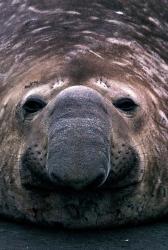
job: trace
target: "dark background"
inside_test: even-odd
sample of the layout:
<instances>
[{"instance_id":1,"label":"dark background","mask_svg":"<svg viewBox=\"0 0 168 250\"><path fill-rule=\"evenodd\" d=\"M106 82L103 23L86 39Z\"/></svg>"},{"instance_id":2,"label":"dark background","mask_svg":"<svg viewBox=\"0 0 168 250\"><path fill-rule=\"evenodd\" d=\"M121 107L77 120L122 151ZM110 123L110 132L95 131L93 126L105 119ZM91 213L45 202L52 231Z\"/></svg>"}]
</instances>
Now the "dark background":
<instances>
[{"instance_id":1,"label":"dark background","mask_svg":"<svg viewBox=\"0 0 168 250\"><path fill-rule=\"evenodd\" d=\"M118 250L123 249L136 250L168 250L168 223L157 223L153 224L134 227L124 228L109 230L99 230L81 231L79 230L73 231L50 228L41 228L35 227L3 221L0 221L0 250L31 249L35 249L46 250L50 249L63 250L72 250L76 249L85 250L114 250L114 249Z\"/></svg>"}]
</instances>

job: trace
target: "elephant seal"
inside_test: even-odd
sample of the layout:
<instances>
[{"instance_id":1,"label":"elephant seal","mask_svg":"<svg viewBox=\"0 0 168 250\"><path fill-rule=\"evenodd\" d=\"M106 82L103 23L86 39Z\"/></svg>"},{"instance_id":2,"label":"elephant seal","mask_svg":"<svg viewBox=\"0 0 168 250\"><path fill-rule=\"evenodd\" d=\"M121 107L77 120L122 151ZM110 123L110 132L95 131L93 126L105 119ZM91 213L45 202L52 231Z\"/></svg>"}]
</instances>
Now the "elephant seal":
<instances>
[{"instance_id":1,"label":"elephant seal","mask_svg":"<svg viewBox=\"0 0 168 250\"><path fill-rule=\"evenodd\" d=\"M50 225L59 225L72 228L105 227L134 224L165 216L168 212L168 111L167 107L168 99L168 54L168 28L166 6L167 0L128 1L118 0L110 1L104 0L82 1L70 0L63 1L41 0L7 0L0 3L0 35L1 39L0 46L0 157L0 214L19 221L27 221L39 224Z\"/></svg>"}]
</instances>

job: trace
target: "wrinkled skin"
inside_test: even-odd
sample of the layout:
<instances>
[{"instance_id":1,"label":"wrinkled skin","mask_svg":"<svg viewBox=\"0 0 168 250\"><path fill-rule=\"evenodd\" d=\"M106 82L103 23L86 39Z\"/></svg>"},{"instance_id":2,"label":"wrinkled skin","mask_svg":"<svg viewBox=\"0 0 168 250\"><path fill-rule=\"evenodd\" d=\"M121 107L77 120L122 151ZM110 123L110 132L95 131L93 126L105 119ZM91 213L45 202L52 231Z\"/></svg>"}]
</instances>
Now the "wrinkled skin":
<instances>
[{"instance_id":1,"label":"wrinkled skin","mask_svg":"<svg viewBox=\"0 0 168 250\"><path fill-rule=\"evenodd\" d=\"M167 0L157 1L125 1L121 0L107 1L103 0L87 1L83 4L78 1L57 1L9 0L1 3L0 14L1 35L0 52L0 125L0 214L19 220L48 225L60 225L73 228L100 227L118 226L130 223L137 223L167 215L168 209L168 112L167 108L168 94L168 59L167 55L168 47L168 27L166 10Z\"/></svg>"}]
</instances>

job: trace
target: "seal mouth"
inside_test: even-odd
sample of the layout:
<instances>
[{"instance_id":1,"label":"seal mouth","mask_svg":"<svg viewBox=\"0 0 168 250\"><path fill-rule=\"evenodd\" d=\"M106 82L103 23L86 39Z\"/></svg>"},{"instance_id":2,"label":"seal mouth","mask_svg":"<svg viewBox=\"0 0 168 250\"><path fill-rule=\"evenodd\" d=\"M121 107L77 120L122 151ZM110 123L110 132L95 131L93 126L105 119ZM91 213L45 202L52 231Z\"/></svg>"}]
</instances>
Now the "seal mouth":
<instances>
[{"instance_id":1,"label":"seal mouth","mask_svg":"<svg viewBox=\"0 0 168 250\"><path fill-rule=\"evenodd\" d=\"M59 186L55 186L49 181L51 180L46 179L45 176L40 176L40 180L39 177L34 175L32 180L22 182L22 186L27 190L41 194L47 194L45 193L51 194L56 193L54 194L60 193L64 194L65 193L71 193L75 194L86 193L97 193L106 191L110 191L112 194L116 194L120 192L121 191L131 191L142 182L142 179L133 179L135 180L129 178L124 182L123 180L117 181L112 184L110 182L107 177L107 180L101 185L97 186L93 185L87 186L83 189L78 189L71 187Z\"/></svg>"}]
</instances>

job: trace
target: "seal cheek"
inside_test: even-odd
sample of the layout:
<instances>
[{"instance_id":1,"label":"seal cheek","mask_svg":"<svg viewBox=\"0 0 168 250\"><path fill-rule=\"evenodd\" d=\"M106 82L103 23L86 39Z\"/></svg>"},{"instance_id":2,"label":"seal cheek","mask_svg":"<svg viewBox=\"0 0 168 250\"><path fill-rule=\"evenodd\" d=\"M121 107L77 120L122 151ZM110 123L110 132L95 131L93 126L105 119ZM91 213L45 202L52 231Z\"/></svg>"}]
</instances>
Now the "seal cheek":
<instances>
[{"instance_id":1,"label":"seal cheek","mask_svg":"<svg viewBox=\"0 0 168 250\"><path fill-rule=\"evenodd\" d=\"M33 187L46 188L48 184L47 182L46 171L46 163L47 151L46 146L44 146L37 142L38 143L30 144L29 146L25 151L21 159L20 176L21 174L21 182L24 187L29 188Z\"/></svg>"},{"instance_id":2,"label":"seal cheek","mask_svg":"<svg viewBox=\"0 0 168 250\"><path fill-rule=\"evenodd\" d=\"M141 182L143 177L144 171L144 167L141 161L138 153L136 148L130 145L132 144L128 143L118 143L118 144L112 147L111 158L111 169L108 177L105 184L106 187L117 188L126 187Z\"/></svg>"}]
</instances>

